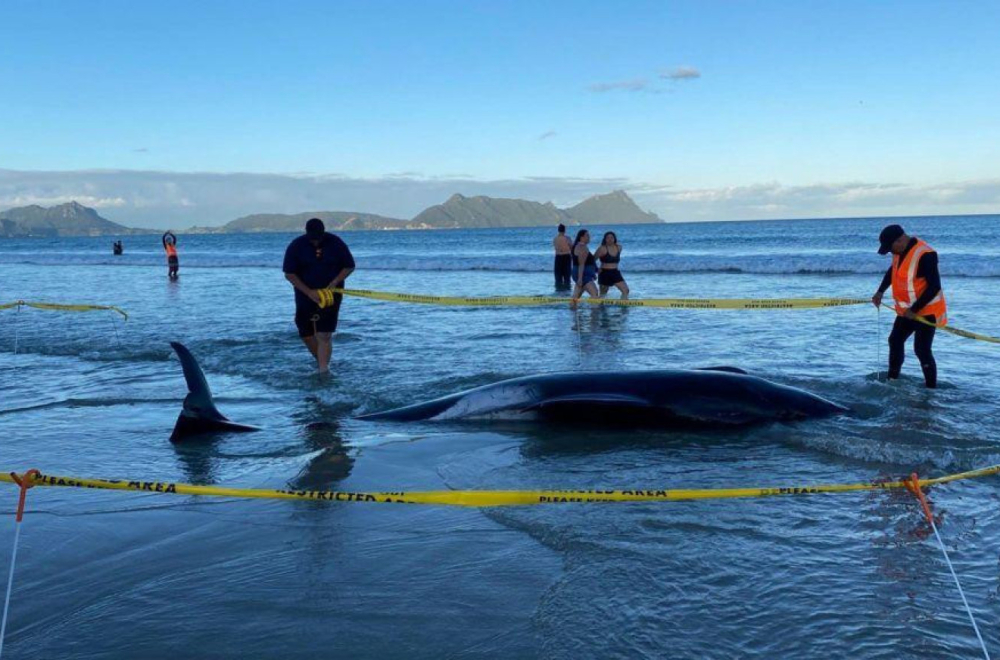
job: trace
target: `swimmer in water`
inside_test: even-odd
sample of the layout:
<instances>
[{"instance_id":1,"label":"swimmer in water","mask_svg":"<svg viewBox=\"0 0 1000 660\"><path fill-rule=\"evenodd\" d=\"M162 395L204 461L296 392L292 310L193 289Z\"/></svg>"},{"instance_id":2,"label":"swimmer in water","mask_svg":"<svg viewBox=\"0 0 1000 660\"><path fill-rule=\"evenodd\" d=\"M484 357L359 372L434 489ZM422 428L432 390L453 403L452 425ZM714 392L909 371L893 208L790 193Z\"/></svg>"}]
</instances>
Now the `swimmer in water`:
<instances>
[{"instance_id":1,"label":"swimmer in water","mask_svg":"<svg viewBox=\"0 0 1000 660\"><path fill-rule=\"evenodd\" d=\"M177 238L172 232L168 231L163 235L162 240L167 257L168 267L168 278L172 280L177 280L179 265L177 249L176 248Z\"/></svg>"}]
</instances>

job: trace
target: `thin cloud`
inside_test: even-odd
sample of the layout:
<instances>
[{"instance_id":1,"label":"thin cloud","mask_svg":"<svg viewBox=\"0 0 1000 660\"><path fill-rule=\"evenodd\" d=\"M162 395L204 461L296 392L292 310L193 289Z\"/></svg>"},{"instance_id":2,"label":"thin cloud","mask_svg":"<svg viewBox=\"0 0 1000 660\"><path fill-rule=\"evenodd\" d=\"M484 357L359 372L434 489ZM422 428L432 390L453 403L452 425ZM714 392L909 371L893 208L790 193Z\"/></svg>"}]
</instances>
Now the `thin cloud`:
<instances>
[{"instance_id":1,"label":"thin cloud","mask_svg":"<svg viewBox=\"0 0 1000 660\"><path fill-rule=\"evenodd\" d=\"M624 92L659 94L674 93L673 87L652 86L647 78L635 78L627 80L591 84L587 88L591 93ZM701 74L697 68L685 65L662 71L657 77L662 80L667 80L675 83L688 81L700 78Z\"/></svg>"},{"instance_id":2,"label":"thin cloud","mask_svg":"<svg viewBox=\"0 0 1000 660\"><path fill-rule=\"evenodd\" d=\"M660 78L673 81L687 81L697 79L701 77L701 73L696 67L688 66L679 66L672 69L661 72Z\"/></svg>"},{"instance_id":3,"label":"thin cloud","mask_svg":"<svg viewBox=\"0 0 1000 660\"><path fill-rule=\"evenodd\" d=\"M540 141L543 141L551 138L557 136L557 132L553 130L549 130L539 135L537 139Z\"/></svg>"},{"instance_id":4,"label":"thin cloud","mask_svg":"<svg viewBox=\"0 0 1000 660\"><path fill-rule=\"evenodd\" d=\"M76 202L85 206L98 209L118 208L127 206L128 202L121 197L105 198L82 193L46 194L43 190L36 193L18 194L0 194L0 210L17 207L34 205L43 206L55 206L72 202Z\"/></svg>"},{"instance_id":5,"label":"thin cloud","mask_svg":"<svg viewBox=\"0 0 1000 660\"><path fill-rule=\"evenodd\" d=\"M647 88L648 84L647 80L643 78L635 79L591 84L587 87L588 91L595 93L603 93L617 91L639 92Z\"/></svg>"},{"instance_id":6,"label":"thin cloud","mask_svg":"<svg viewBox=\"0 0 1000 660\"><path fill-rule=\"evenodd\" d=\"M829 183L795 186L772 183L692 189L681 189L658 186L633 186L632 191L639 204L670 220L709 220L855 217L870 217L904 215L939 215L995 213L1000 206L1000 178L920 185L891 182L883 183L861 182Z\"/></svg>"},{"instance_id":7,"label":"thin cloud","mask_svg":"<svg viewBox=\"0 0 1000 660\"><path fill-rule=\"evenodd\" d=\"M133 153L149 153L149 148L145 147L140 147L142 148L138 148L132 149Z\"/></svg>"}]
</instances>

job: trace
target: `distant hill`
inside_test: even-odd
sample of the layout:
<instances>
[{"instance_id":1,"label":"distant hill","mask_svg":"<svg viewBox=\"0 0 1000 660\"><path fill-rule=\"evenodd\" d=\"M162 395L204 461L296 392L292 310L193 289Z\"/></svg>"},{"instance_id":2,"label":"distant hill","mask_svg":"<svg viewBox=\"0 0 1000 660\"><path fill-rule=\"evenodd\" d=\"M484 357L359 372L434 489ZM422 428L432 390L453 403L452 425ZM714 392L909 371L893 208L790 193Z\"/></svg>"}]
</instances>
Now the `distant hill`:
<instances>
[{"instance_id":1,"label":"distant hill","mask_svg":"<svg viewBox=\"0 0 1000 660\"><path fill-rule=\"evenodd\" d=\"M491 228L592 224L602 225L652 223L662 221L654 214L643 211L624 191L594 196L568 209L560 209L550 202L543 203L526 200L455 194L443 203L429 207L408 221L371 214L327 211L292 214L255 214L236 219L218 228L193 228L197 232L223 233L240 232L300 232L310 217L320 217L331 231L394 229Z\"/></svg>"},{"instance_id":2,"label":"distant hill","mask_svg":"<svg viewBox=\"0 0 1000 660\"><path fill-rule=\"evenodd\" d=\"M408 225L412 228L451 228L553 226L561 223L569 225L597 224L601 225L651 223L662 221L655 214L644 212L624 191L615 191L608 194L594 196L569 209L559 209L550 202L542 203L517 199L492 198L483 196L469 197L456 194L443 204L430 207L412 219Z\"/></svg>"},{"instance_id":3,"label":"distant hill","mask_svg":"<svg viewBox=\"0 0 1000 660\"><path fill-rule=\"evenodd\" d=\"M455 194L444 203L430 207L413 218L409 225L414 228L470 228L538 226L572 222L569 216L551 203L542 203L517 199L493 198L481 196L471 197Z\"/></svg>"},{"instance_id":4,"label":"distant hill","mask_svg":"<svg viewBox=\"0 0 1000 660\"><path fill-rule=\"evenodd\" d=\"M574 206L565 210L578 224L637 224L662 222L656 214L644 211L623 191L619 190L603 195L593 196Z\"/></svg>"},{"instance_id":5,"label":"distant hill","mask_svg":"<svg viewBox=\"0 0 1000 660\"><path fill-rule=\"evenodd\" d=\"M248 232L302 232L307 221L311 218L316 217L322 220L329 231L369 230L376 229L404 229L407 223L403 220L365 213L325 211L323 212L308 212L293 214L256 214L242 217L232 221L217 230L225 233Z\"/></svg>"},{"instance_id":6,"label":"distant hill","mask_svg":"<svg viewBox=\"0 0 1000 660\"><path fill-rule=\"evenodd\" d=\"M102 217L93 209L83 206L75 201L47 208L36 205L15 208L0 212L0 237L37 237L126 235L151 233L150 230L131 229L110 221Z\"/></svg>"},{"instance_id":7,"label":"distant hill","mask_svg":"<svg viewBox=\"0 0 1000 660\"><path fill-rule=\"evenodd\" d=\"M543 203L525 200L479 196L467 197L457 193L443 203L429 207L409 221L361 212L321 211L290 214L254 214L235 219L220 227L191 227L186 233L302 232L308 218L319 217L331 231L405 229L490 228L571 225L603 225L653 223L662 221L655 214L643 211L624 191L615 191L608 194L593 196L570 208L560 209L550 202ZM101 217L97 211L74 202L47 208L35 205L16 208L0 212L0 238L76 236L118 236L159 233L157 230L128 228Z\"/></svg>"}]
</instances>

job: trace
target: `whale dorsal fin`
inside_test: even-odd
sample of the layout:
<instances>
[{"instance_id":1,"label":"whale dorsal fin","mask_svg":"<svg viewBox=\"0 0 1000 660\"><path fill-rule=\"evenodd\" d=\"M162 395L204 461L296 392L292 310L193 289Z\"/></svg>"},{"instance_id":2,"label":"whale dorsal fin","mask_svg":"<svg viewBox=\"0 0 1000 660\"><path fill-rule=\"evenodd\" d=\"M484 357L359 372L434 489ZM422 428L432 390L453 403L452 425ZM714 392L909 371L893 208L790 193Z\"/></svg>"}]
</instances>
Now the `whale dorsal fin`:
<instances>
[{"instance_id":1,"label":"whale dorsal fin","mask_svg":"<svg viewBox=\"0 0 1000 660\"><path fill-rule=\"evenodd\" d=\"M169 343L180 359L188 391L183 403L183 409L179 415L170 439L173 443L189 436L216 431L232 431L239 432L260 430L256 427L232 422L217 409L204 373L195 358L185 346L177 342Z\"/></svg>"},{"instance_id":2,"label":"whale dorsal fin","mask_svg":"<svg viewBox=\"0 0 1000 660\"><path fill-rule=\"evenodd\" d=\"M188 389L188 393L184 400L184 412L194 416L219 420L226 420L227 418L219 412L214 402L210 387L200 366L194 357L185 346L177 342L171 342L171 346L179 357Z\"/></svg>"}]
</instances>

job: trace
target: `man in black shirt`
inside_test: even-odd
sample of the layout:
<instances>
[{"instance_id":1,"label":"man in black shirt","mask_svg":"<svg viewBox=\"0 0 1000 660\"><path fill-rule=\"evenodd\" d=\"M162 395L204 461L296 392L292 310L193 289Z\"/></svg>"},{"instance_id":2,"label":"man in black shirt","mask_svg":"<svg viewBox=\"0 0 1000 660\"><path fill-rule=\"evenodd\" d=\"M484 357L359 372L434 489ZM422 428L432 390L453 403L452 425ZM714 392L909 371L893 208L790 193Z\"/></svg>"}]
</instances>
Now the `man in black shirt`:
<instances>
[{"instance_id":1,"label":"man in black shirt","mask_svg":"<svg viewBox=\"0 0 1000 660\"><path fill-rule=\"evenodd\" d=\"M881 231L879 254L893 253L893 260L872 300L877 307L881 305L884 293L892 285L897 315L889 339L889 363L888 378L895 379L899 377L905 354L905 341L914 334L914 351L920 361L927 388L936 388L937 368L932 352L932 345L937 325L946 325L946 306L939 274L937 253L919 238L908 236L900 225L889 225Z\"/></svg>"},{"instance_id":2,"label":"man in black shirt","mask_svg":"<svg viewBox=\"0 0 1000 660\"><path fill-rule=\"evenodd\" d=\"M349 248L339 237L326 232L323 222L317 218L311 218L306 225L306 233L292 241L287 248L284 258L283 269L286 279L294 286L296 307L295 322L300 336L317 361L319 373L327 373L332 350L331 339L337 327L342 295L336 293L333 305L324 309L319 308L320 297L316 290L324 288L341 288L348 277L355 269L355 263Z\"/></svg>"}]
</instances>

